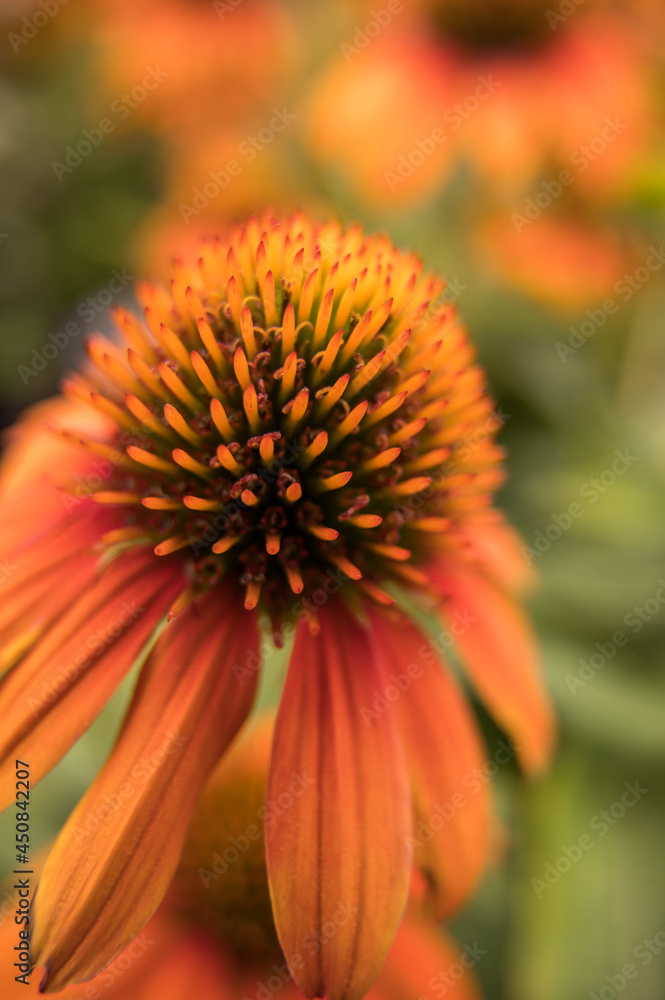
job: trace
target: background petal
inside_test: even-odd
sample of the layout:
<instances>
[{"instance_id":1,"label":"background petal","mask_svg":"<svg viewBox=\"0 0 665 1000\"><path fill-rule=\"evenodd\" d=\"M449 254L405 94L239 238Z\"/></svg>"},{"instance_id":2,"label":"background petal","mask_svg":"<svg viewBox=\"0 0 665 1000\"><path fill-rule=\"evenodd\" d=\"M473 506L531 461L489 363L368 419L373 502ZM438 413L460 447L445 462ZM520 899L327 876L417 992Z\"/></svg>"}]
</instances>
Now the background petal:
<instances>
[{"instance_id":1,"label":"background petal","mask_svg":"<svg viewBox=\"0 0 665 1000\"><path fill-rule=\"evenodd\" d=\"M551 705L541 676L535 639L528 621L513 599L479 573L458 564L442 562L429 574L443 599L441 614L447 627L455 637L456 646L472 681L482 699L499 724L512 736L518 756L528 770L536 772L544 768L551 754L554 735L554 720Z\"/></svg>"},{"instance_id":2,"label":"background petal","mask_svg":"<svg viewBox=\"0 0 665 1000\"><path fill-rule=\"evenodd\" d=\"M409 762L416 823L412 843L416 862L425 871L435 890L437 914L441 919L456 908L473 888L487 859L490 810L488 777L482 778L481 770L485 761L482 738L462 692L421 631L404 617L376 612L371 615L373 643L388 672L388 686L381 700L372 707L378 712L394 712L399 721Z\"/></svg>"},{"instance_id":3,"label":"background petal","mask_svg":"<svg viewBox=\"0 0 665 1000\"><path fill-rule=\"evenodd\" d=\"M434 924L407 912L376 983L367 995L367 1000L424 1000L429 997L445 997L449 1000L481 1000L481 994L475 977L471 969L483 957L479 953L477 943L466 949L461 948L457 943L442 933Z\"/></svg>"}]
</instances>

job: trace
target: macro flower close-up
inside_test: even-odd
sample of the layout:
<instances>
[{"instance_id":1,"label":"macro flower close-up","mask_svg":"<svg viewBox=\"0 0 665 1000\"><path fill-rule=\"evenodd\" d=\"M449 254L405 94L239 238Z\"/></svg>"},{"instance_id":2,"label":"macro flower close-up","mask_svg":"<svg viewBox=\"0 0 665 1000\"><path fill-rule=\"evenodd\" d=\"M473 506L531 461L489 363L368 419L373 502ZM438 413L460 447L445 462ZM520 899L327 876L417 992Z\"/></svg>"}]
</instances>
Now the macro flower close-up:
<instances>
[{"instance_id":1,"label":"macro flower close-up","mask_svg":"<svg viewBox=\"0 0 665 1000\"><path fill-rule=\"evenodd\" d=\"M665 487L665 15L656 0L92 0L6 0L0 7L0 941L0 999L47 994L75 1000L660 1000L665 994L665 876L659 859L665 827L665 569L662 498Z\"/></svg>"},{"instance_id":2,"label":"macro flower close-up","mask_svg":"<svg viewBox=\"0 0 665 1000\"><path fill-rule=\"evenodd\" d=\"M490 504L501 477L501 453L493 441L492 402L464 331L449 308L437 302L444 284L387 239L295 218L252 220L229 241L202 245L195 265L179 265L170 289L141 285L144 317L120 309L115 316L123 341L96 336L88 344L89 364L66 382L63 397L43 404L16 426L5 462L3 503L12 532L5 551L18 568L6 595L5 622L14 662L0 690L5 767L9 771L19 750L45 773L93 720L136 659L147 655L118 743L60 835L41 874L35 905L34 958L47 967L47 990L95 975L139 932L158 904L174 872L196 795L250 713L260 670L271 671L271 644L294 642L275 726L267 786L271 799L288 793L295 775L308 775L314 788L266 833L266 854L275 924L286 957L345 901L355 913L342 932L292 974L307 996L359 997L368 992L397 930L406 898L413 855L430 879L436 912L442 917L460 903L477 879L487 856L490 816L486 791L416 851L412 820L424 820L485 757L475 723L453 676L441 669L436 647L399 606L404 599L435 606L480 697L512 738L525 768L540 771L549 756L553 727L530 629L514 597L523 579L516 538ZM162 749L168 756L153 778L87 837L83 860L78 832L103 803L121 797L142 755ZM396 686L400 700L393 712L376 710ZM42 607L65 563L69 581Z\"/></svg>"}]
</instances>

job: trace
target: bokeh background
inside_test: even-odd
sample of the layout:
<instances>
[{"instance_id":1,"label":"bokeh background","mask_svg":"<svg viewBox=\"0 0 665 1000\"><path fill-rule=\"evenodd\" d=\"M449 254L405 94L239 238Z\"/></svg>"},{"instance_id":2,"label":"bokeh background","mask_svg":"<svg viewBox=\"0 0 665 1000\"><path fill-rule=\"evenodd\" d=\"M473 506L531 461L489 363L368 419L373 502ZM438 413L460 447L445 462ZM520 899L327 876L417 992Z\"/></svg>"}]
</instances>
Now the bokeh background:
<instances>
[{"instance_id":1,"label":"bokeh background","mask_svg":"<svg viewBox=\"0 0 665 1000\"><path fill-rule=\"evenodd\" d=\"M525 537L525 554L542 578L531 602L561 728L560 748L548 778L528 785L511 764L499 767L494 783L505 830L481 890L451 924L457 939L486 952L475 968L488 1000L572 1000L614 997L621 967L630 962L638 973L618 991L625 1000L661 1000L665 993L665 671L665 89L665 10L661 0L118 0L3 0L0 10L0 416L6 426L24 406L50 395L82 354L85 334L108 326L107 306L132 301L131 276L167 276L171 259L189 254L201 234L222 233L251 211L301 209L381 229L449 278L448 292L470 328L493 390L511 475L498 500ZM34 794L34 838L52 838L106 756L131 686L131 677L106 712ZM2 871L12 867L12 815L0 822ZM484 718L489 748L501 737ZM0 902L0 920L10 919L7 894Z\"/></svg>"}]
</instances>

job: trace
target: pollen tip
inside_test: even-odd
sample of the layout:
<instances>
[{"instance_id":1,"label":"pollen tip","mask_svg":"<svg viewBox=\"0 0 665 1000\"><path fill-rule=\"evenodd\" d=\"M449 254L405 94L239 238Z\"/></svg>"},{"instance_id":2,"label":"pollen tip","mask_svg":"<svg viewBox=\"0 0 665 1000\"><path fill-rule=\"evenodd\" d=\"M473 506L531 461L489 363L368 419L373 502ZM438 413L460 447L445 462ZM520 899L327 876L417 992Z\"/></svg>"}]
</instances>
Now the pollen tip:
<instances>
[{"instance_id":1,"label":"pollen tip","mask_svg":"<svg viewBox=\"0 0 665 1000\"><path fill-rule=\"evenodd\" d=\"M253 581L247 584L244 605L245 609L249 611L255 609L259 601L261 590L261 584Z\"/></svg>"}]
</instances>

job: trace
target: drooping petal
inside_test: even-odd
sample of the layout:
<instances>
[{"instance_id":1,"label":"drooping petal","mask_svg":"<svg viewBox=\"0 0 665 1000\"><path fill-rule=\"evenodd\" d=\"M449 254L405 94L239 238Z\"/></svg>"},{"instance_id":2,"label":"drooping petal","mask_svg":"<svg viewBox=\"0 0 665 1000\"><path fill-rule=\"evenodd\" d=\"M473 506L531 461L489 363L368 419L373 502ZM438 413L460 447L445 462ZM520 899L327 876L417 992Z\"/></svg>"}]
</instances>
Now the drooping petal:
<instances>
[{"instance_id":1,"label":"drooping petal","mask_svg":"<svg viewBox=\"0 0 665 1000\"><path fill-rule=\"evenodd\" d=\"M35 783L62 757L95 719L117 686L135 661L154 629L183 586L180 568L176 563L155 567L153 553L144 551L128 554L113 563L88 588L89 576L83 573L79 581L82 593L21 662L9 672L0 685L0 716L4 720L0 743L0 807L5 808L13 798L11 776L16 755L30 762L32 779Z\"/></svg>"},{"instance_id":2,"label":"drooping petal","mask_svg":"<svg viewBox=\"0 0 665 1000\"><path fill-rule=\"evenodd\" d=\"M277 930L294 978L307 997L326 995L330 1000L356 1000L364 995L378 972L398 926L407 893L409 868L410 803L405 759L394 715L386 714L370 729L363 720L361 711L387 683L385 667L372 650L367 630L341 605L328 605L321 614L321 632L315 636L302 625L297 636L276 723L267 793L269 801L291 803L266 826L267 864Z\"/></svg>"},{"instance_id":3,"label":"drooping petal","mask_svg":"<svg viewBox=\"0 0 665 1000\"><path fill-rule=\"evenodd\" d=\"M77 555L69 558L66 565L47 569L36 579L27 581L7 595L0 612L0 676L20 661L45 633L51 624L70 608L80 595L93 581L95 573L90 558Z\"/></svg>"},{"instance_id":4,"label":"drooping petal","mask_svg":"<svg viewBox=\"0 0 665 1000\"><path fill-rule=\"evenodd\" d=\"M88 996L101 1000L164 1000L181 1000L188 995L195 982L197 1000L232 1000L226 985L229 978L230 964L214 941L203 928L188 928L173 922L161 907L134 941L85 987L73 984L57 995L64 1000L86 1000L85 988L90 990Z\"/></svg>"},{"instance_id":5,"label":"drooping petal","mask_svg":"<svg viewBox=\"0 0 665 1000\"><path fill-rule=\"evenodd\" d=\"M8 433L8 443L0 469L0 552L12 551L26 544L35 544L55 528L71 522L73 513L79 516L89 502L87 498L95 484L110 465L97 461L84 449L55 431L65 431L77 437L90 436L105 439L112 431L112 423L88 405L61 398L53 398L32 407ZM63 483L72 483L78 494L70 497L59 489Z\"/></svg>"},{"instance_id":6,"label":"drooping petal","mask_svg":"<svg viewBox=\"0 0 665 1000\"><path fill-rule=\"evenodd\" d=\"M412 842L416 862L427 875L435 890L438 918L442 919L455 909L471 891L483 868L487 856L490 810L488 781L482 770L484 762L483 743L473 716L457 684L421 631L404 617L384 611L371 613L373 642L388 671L388 687L367 716L369 726L385 712L395 713L399 720L410 765L412 791L416 816Z\"/></svg>"},{"instance_id":7,"label":"drooping petal","mask_svg":"<svg viewBox=\"0 0 665 1000\"><path fill-rule=\"evenodd\" d=\"M53 433L53 428L78 435L91 435L101 439L109 439L115 429L112 421L84 402L60 396L56 396L33 405L23 413L19 421L6 432L7 444L0 473L0 499L42 476L62 473L62 463L68 455L74 466L86 460L83 453L76 450L61 437Z\"/></svg>"},{"instance_id":8,"label":"drooping petal","mask_svg":"<svg viewBox=\"0 0 665 1000\"><path fill-rule=\"evenodd\" d=\"M442 560L429 568L430 580L442 599L441 614L446 627L455 637L456 646L472 681L489 710L513 738L516 750L524 766L535 773L544 769L551 753L554 735L554 718L539 667L535 640L528 621L513 599L472 567Z\"/></svg>"},{"instance_id":9,"label":"drooping petal","mask_svg":"<svg viewBox=\"0 0 665 1000\"><path fill-rule=\"evenodd\" d=\"M163 633L144 667L117 743L102 771L74 811L53 848L40 879L35 905L34 959L46 965L45 991L57 991L68 983L95 976L141 930L163 897L176 867L194 802L211 769L234 737L250 710L256 688L256 672L240 679L239 669L251 658L255 664L259 641L255 616L243 612L240 592L231 585L217 587L179 616Z\"/></svg>"},{"instance_id":10,"label":"drooping petal","mask_svg":"<svg viewBox=\"0 0 665 1000\"><path fill-rule=\"evenodd\" d=\"M3 558L0 567L0 675L20 659L55 620L94 582L99 562L99 555L93 551L94 544L109 525L108 513L97 510L75 521L71 520L53 532L33 549Z\"/></svg>"},{"instance_id":11,"label":"drooping petal","mask_svg":"<svg viewBox=\"0 0 665 1000\"><path fill-rule=\"evenodd\" d=\"M196 1000L236 1000L226 987L232 971L231 964L203 928L186 929L176 923L161 908L130 945L96 977L84 986L77 984L66 987L58 994L59 1000L127 1000L182 1000L196 981ZM38 967L30 973L28 986L13 979L18 970L13 967L12 949L17 942L17 929L13 921L5 921L0 928L0 994L4 1000L28 1000L43 995L38 991L42 970Z\"/></svg>"},{"instance_id":12,"label":"drooping petal","mask_svg":"<svg viewBox=\"0 0 665 1000\"><path fill-rule=\"evenodd\" d=\"M233 989L233 965L221 951L217 941L202 928L161 928L158 923L153 931L150 923L136 940L146 939L146 947L159 943L161 953L152 960L149 974L141 977L137 982L126 984L119 978L115 980L113 992L104 992L105 1000L180 1000L191 995L194 983L196 1000L235 1000L237 995ZM110 974L123 972L123 958L131 954L134 947L133 942L93 982L108 982ZM81 987L70 987L72 1000L79 1000Z\"/></svg>"},{"instance_id":13,"label":"drooping petal","mask_svg":"<svg viewBox=\"0 0 665 1000\"><path fill-rule=\"evenodd\" d=\"M489 510L481 517L475 518L468 527L463 527L460 532L460 537L469 554L477 559L486 575L511 592L518 592L528 590L536 584L538 576L533 566L528 563L523 554L522 549L523 542L516 530L508 523L502 513L496 510Z\"/></svg>"},{"instance_id":14,"label":"drooping petal","mask_svg":"<svg viewBox=\"0 0 665 1000\"><path fill-rule=\"evenodd\" d=\"M385 963L374 985L368 994L366 1000L414 1000L428 998L444 997L448 1000L482 1000L482 996L472 969L486 952L476 944L463 948L444 934L432 923L407 911Z\"/></svg>"}]
</instances>

